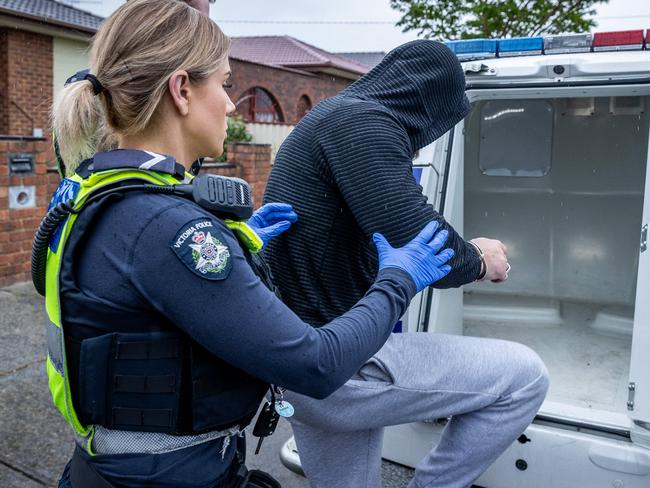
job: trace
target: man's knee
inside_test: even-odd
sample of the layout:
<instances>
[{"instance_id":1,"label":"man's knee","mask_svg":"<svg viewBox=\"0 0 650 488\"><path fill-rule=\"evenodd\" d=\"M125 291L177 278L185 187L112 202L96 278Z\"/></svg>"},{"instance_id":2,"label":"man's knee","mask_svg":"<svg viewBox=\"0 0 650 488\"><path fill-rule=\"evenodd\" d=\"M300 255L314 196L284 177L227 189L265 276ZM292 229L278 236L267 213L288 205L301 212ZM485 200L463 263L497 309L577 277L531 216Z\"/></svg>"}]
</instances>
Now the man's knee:
<instances>
[{"instance_id":1,"label":"man's knee","mask_svg":"<svg viewBox=\"0 0 650 488\"><path fill-rule=\"evenodd\" d=\"M536 352L530 348L521 344L516 344L517 353L516 356L515 376L513 379L517 386L513 385L516 391L527 392L525 396L530 398L531 400L535 399L541 404L548 390L549 384L549 374L545 364Z\"/></svg>"}]
</instances>

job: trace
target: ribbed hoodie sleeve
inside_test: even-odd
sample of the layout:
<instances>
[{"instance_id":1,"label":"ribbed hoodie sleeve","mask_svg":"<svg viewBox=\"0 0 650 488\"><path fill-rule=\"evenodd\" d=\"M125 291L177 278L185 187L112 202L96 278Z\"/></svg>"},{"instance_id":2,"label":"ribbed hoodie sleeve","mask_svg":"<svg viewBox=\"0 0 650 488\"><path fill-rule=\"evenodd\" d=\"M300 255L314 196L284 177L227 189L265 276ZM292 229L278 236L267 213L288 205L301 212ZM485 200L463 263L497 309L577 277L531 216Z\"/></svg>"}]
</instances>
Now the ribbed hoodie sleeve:
<instances>
[{"instance_id":1,"label":"ribbed hoodie sleeve","mask_svg":"<svg viewBox=\"0 0 650 488\"><path fill-rule=\"evenodd\" d=\"M393 246L402 246L413 238L429 222L435 219L441 223L441 227L449 231L447 246L455 250L455 257L451 260L452 272L432 286L439 288L458 287L475 280L480 271L480 260L473 247L466 242L427 201L412 173L411 149L409 139L399 123L391 114L372 104L358 100L340 105L321 125L317 131L317 143L323 153L323 163L329 167L324 171L332 175L343 199L366 236L369 240L374 232L381 232Z\"/></svg>"}]
</instances>

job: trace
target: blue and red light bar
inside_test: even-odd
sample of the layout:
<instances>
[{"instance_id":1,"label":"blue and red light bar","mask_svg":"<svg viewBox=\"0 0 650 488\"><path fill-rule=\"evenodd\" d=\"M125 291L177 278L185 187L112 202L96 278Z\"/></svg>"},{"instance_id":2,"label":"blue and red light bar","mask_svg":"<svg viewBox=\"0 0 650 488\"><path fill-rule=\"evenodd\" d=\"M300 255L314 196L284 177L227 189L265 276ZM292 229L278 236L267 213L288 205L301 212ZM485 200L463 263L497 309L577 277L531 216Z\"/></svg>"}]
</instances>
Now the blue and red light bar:
<instances>
[{"instance_id":1,"label":"blue and red light bar","mask_svg":"<svg viewBox=\"0 0 650 488\"><path fill-rule=\"evenodd\" d=\"M460 61L466 61L499 57L525 56L530 55L576 53L587 52L637 50L650 49L650 28L645 33L641 30L606 32L591 34L575 34L554 36L514 38L496 40L478 39L451 41L445 43L457 56Z\"/></svg>"},{"instance_id":2,"label":"blue and red light bar","mask_svg":"<svg viewBox=\"0 0 650 488\"><path fill-rule=\"evenodd\" d=\"M645 42L643 30L633 30L629 31L605 32L594 34L594 37L592 45L594 51L638 50L643 49Z\"/></svg>"},{"instance_id":3,"label":"blue and red light bar","mask_svg":"<svg viewBox=\"0 0 650 488\"><path fill-rule=\"evenodd\" d=\"M493 58L497 56L497 40L477 39L470 40L450 41L445 43L456 55L460 61L468 61L476 59L480 59Z\"/></svg>"},{"instance_id":4,"label":"blue and red light bar","mask_svg":"<svg viewBox=\"0 0 650 488\"><path fill-rule=\"evenodd\" d=\"M542 54L544 46L544 39L541 37L527 37L523 38L514 38L499 40L498 43L498 57L507 57L529 55Z\"/></svg>"},{"instance_id":5,"label":"blue and red light bar","mask_svg":"<svg viewBox=\"0 0 650 488\"><path fill-rule=\"evenodd\" d=\"M574 35L550 36L544 38L544 52L547 54L562 54L566 53L591 52L592 34L572 34Z\"/></svg>"}]
</instances>

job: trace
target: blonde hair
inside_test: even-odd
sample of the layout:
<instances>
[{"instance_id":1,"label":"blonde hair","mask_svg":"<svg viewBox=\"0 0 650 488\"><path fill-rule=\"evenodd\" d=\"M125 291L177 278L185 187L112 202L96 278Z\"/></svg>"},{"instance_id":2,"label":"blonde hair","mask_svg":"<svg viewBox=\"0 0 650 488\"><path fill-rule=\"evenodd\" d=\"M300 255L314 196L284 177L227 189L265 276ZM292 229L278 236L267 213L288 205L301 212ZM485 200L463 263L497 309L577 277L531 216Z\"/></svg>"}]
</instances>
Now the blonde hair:
<instances>
[{"instance_id":1,"label":"blonde hair","mask_svg":"<svg viewBox=\"0 0 650 488\"><path fill-rule=\"evenodd\" d=\"M93 40L91 50L91 73L97 77L105 90L95 96L92 83L87 80L75 82L64 88L57 100L52 112L52 125L68 175L73 174L81 161L91 156L98 150L115 144L116 135L138 134L150 125L166 91L168 79L173 72L180 69L186 70L192 82L200 82L218 70L228 55L230 40L210 18L179 0L132 0L120 7L105 21Z\"/></svg>"}]
</instances>

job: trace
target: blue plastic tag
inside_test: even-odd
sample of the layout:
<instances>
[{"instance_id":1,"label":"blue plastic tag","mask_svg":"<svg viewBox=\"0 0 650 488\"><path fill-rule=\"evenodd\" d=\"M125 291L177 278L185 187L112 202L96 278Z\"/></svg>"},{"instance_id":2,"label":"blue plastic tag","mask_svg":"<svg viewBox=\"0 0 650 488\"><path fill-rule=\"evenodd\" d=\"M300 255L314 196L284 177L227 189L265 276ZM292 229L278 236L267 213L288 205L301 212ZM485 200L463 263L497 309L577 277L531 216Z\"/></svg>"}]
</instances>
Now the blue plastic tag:
<instances>
[{"instance_id":1,"label":"blue plastic tag","mask_svg":"<svg viewBox=\"0 0 650 488\"><path fill-rule=\"evenodd\" d=\"M282 400L275 403L275 409L276 413L282 417L287 418L292 417L295 411L293 406L286 400Z\"/></svg>"}]
</instances>

